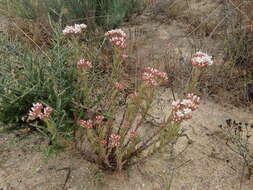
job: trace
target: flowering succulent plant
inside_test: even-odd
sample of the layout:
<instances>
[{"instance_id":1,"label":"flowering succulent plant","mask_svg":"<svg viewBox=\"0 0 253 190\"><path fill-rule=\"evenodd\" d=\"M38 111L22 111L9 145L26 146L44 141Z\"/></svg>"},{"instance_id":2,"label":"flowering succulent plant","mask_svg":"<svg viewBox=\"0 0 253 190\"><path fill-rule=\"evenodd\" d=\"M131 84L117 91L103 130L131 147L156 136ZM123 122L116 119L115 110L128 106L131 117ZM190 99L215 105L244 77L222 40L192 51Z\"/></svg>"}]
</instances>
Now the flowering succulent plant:
<instances>
[{"instance_id":1,"label":"flowering succulent plant","mask_svg":"<svg viewBox=\"0 0 253 190\"><path fill-rule=\"evenodd\" d=\"M163 120L159 122L153 123L151 127L146 127L152 108L152 104L159 86L170 81L167 73L151 67L145 67L134 89L129 88L135 84L129 84L131 80L125 80L125 76L124 63L128 57L123 51L127 46L127 35L122 29L115 29L105 33L104 41L108 39L113 51L111 61L108 65L108 72L102 76L94 75L97 61L89 58L97 56L89 56L88 59L81 59L79 54L74 55L75 60L79 60L74 65L76 80L74 80L76 91L73 101L75 110L73 118L74 127L80 135L74 135L75 142L82 142L86 146L78 148L85 153L90 153L84 157L90 161L97 164L103 169L118 170L124 169L132 165L144 160L174 140L179 135L180 125L184 120L192 118L193 111L197 110L197 106L200 102L200 98L190 92L184 99L173 101L170 112L165 115ZM29 113L29 117L35 119L40 119L46 123L48 130L56 140L60 138L59 133L54 126L53 117L49 117L53 109L49 107L45 107L40 103L35 103ZM63 31L63 35L79 34L88 27L85 25L76 25L66 27ZM198 52L193 60L195 65L203 65L210 65L209 57ZM103 79L102 86L93 86L93 82L99 77ZM76 37L68 41L70 43L74 40L75 45L73 49L80 43ZM102 98L92 101L99 96ZM95 102L91 107L91 102ZM91 114L87 114L89 110ZM79 52L78 49L74 52Z\"/></svg>"},{"instance_id":2,"label":"flowering succulent plant","mask_svg":"<svg viewBox=\"0 0 253 190\"><path fill-rule=\"evenodd\" d=\"M56 127L53 121L51 121L51 116L50 116L54 109L50 107L46 107L41 103L37 102L39 103L34 103L32 107L31 106L31 111L29 111L27 120L29 121L33 121L37 119L41 120L46 124L47 128L47 132L48 132L51 134L52 138L56 143L56 144L61 145L65 145L66 143L65 139L58 134Z\"/></svg>"},{"instance_id":3,"label":"flowering succulent plant","mask_svg":"<svg viewBox=\"0 0 253 190\"><path fill-rule=\"evenodd\" d=\"M213 65L213 63L212 56L210 56L207 54L200 51L199 51L192 55L191 63L193 67L191 75L191 79L188 84L187 89L187 91L188 93L196 91L197 89L201 74L203 69L209 66Z\"/></svg>"},{"instance_id":4,"label":"flowering succulent plant","mask_svg":"<svg viewBox=\"0 0 253 190\"><path fill-rule=\"evenodd\" d=\"M104 120L105 117L100 115L96 116L93 120L81 120L78 122L80 126L85 129L88 136L88 142L92 142L91 145L96 155L99 155L93 162L101 164L102 168L106 169L119 170L127 167L136 163L144 158L148 157L149 155L142 154L147 150L152 149L151 147L155 147L164 146L177 136L179 131L181 122L184 120L192 118L192 112L197 109L197 106L200 102L200 98L193 94L188 94L186 98L182 100L174 101L172 104L172 111L169 117L162 122L158 124L158 128L154 128L152 133L148 133L148 135L144 137L141 131L146 129L142 126L145 126L146 118L148 111L152 108L150 106L155 95L155 89L164 82L168 82L168 78L167 74L151 67L147 67L144 71L145 74L141 75L142 83L137 90L126 97L128 101L122 117L118 122L112 119ZM111 101L116 103L117 99L116 95L124 92L122 91L127 88L120 83L115 83L114 87L115 91L115 95ZM108 113L113 118L118 116L118 112L113 107L115 104L111 103L112 106L107 109L112 110ZM160 135L166 132L164 131L172 131L170 134L170 138L161 141ZM99 122L97 122L100 117Z\"/></svg>"}]
</instances>

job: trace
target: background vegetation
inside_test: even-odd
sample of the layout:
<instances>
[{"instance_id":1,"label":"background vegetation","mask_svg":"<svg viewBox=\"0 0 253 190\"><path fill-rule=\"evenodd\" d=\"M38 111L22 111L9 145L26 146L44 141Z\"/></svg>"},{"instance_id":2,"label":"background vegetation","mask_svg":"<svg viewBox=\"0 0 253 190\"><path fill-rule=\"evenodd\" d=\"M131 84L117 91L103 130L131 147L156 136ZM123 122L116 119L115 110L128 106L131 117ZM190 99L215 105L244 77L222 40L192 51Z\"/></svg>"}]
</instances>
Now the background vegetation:
<instances>
[{"instance_id":1,"label":"background vegetation","mask_svg":"<svg viewBox=\"0 0 253 190\"><path fill-rule=\"evenodd\" d=\"M9 19L10 23L8 30L11 35L21 38L29 36L34 42L41 46L49 45L48 43L52 37L52 33L55 29L56 26L60 28L76 23L85 23L97 30L99 29L108 30L116 27L125 20L130 17L131 14L140 12L144 6L144 1L140 0L64 0L23 0L19 1L13 0L4 0L0 2L1 13Z\"/></svg>"}]
</instances>

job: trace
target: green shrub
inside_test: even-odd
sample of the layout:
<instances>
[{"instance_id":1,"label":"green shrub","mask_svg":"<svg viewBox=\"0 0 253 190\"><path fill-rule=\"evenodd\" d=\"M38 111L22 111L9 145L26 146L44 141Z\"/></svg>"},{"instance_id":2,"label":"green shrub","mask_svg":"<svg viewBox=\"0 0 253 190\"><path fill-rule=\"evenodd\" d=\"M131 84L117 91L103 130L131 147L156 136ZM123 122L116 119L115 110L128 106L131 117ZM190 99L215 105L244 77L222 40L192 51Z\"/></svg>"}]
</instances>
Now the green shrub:
<instances>
[{"instance_id":1,"label":"green shrub","mask_svg":"<svg viewBox=\"0 0 253 190\"><path fill-rule=\"evenodd\" d=\"M34 51L22 49L22 48L17 42L7 39L5 35L1 35L1 50L0 58L1 62L0 71L1 69L0 78L0 90L1 94L0 103L1 107L0 118L4 123L20 121L22 117L26 115L33 102L41 101L57 108L56 114L59 118L59 122L65 117L71 117L71 111L66 111L72 109L72 105L71 102L74 95L73 86L75 75L73 65L68 64L69 60L68 60L72 53L72 50L65 46L60 47L58 43L55 43L55 47L48 51L46 55L39 51Z\"/></svg>"},{"instance_id":2,"label":"green shrub","mask_svg":"<svg viewBox=\"0 0 253 190\"><path fill-rule=\"evenodd\" d=\"M85 106L81 114L86 114L86 110L90 110L97 105L109 90L108 86L103 85L107 80L111 80L108 75L108 71L105 71L104 67L107 63L102 62L100 54L103 48L104 40L98 37L93 37L87 33L87 35L83 35L79 38L64 38L60 31L55 30L54 35L54 41L52 41L52 48L45 51L41 49L39 50L22 48L20 42L10 39L5 35L1 33L0 48L0 59L1 63L0 68L0 120L5 123L14 123L21 122L27 115L27 113L34 102L41 102L46 105L49 105L55 109L54 115L58 129L66 131L73 132L73 120L79 116L72 111L76 109L78 103L80 103L78 95L82 89L77 87L79 84L76 67L77 61L82 58L86 58L92 61L93 65L92 73L87 79L89 82L87 89L92 89L96 92L96 96L92 97L82 97L81 106ZM112 56L108 54L108 60L112 60ZM83 43L88 40L90 43ZM107 51L105 48L103 51Z\"/></svg>"}]
</instances>

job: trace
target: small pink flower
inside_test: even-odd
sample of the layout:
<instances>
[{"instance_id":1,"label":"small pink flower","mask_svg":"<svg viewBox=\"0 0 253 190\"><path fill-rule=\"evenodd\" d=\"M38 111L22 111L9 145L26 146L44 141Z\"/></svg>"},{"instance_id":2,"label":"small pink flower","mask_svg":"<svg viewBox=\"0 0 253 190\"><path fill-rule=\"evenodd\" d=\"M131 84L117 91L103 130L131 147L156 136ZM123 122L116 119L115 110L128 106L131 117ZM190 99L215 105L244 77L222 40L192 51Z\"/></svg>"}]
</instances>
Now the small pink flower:
<instances>
[{"instance_id":1,"label":"small pink flower","mask_svg":"<svg viewBox=\"0 0 253 190\"><path fill-rule=\"evenodd\" d=\"M93 123L100 125L102 122L104 118L104 116L102 115L98 115L97 117L96 115L95 122Z\"/></svg>"},{"instance_id":2,"label":"small pink flower","mask_svg":"<svg viewBox=\"0 0 253 190\"><path fill-rule=\"evenodd\" d=\"M187 98L192 100L193 103L197 105L201 104L200 103L200 97L197 96L191 93L189 93L188 95L187 93Z\"/></svg>"},{"instance_id":3,"label":"small pink flower","mask_svg":"<svg viewBox=\"0 0 253 190\"><path fill-rule=\"evenodd\" d=\"M160 78L165 81L169 80L168 79L167 74L164 72L162 72L156 69L150 67L146 67L145 70L147 73L150 73L155 76Z\"/></svg>"},{"instance_id":4,"label":"small pink flower","mask_svg":"<svg viewBox=\"0 0 253 190\"><path fill-rule=\"evenodd\" d=\"M120 144L120 140L121 136L116 134L112 134L110 137L111 146L114 148L115 147L119 146Z\"/></svg>"},{"instance_id":5,"label":"small pink flower","mask_svg":"<svg viewBox=\"0 0 253 190\"><path fill-rule=\"evenodd\" d=\"M91 62L83 59L82 59L78 61L77 66L79 67L88 68L92 68L92 66Z\"/></svg>"},{"instance_id":6,"label":"small pink flower","mask_svg":"<svg viewBox=\"0 0 253 190\"><path fill-rule=\"evenodd\" d=\"M121 54L122 59L125 61L128 59L128 55L124 54Z\"/></svg>"},{"instance_id":7,"label":"small pink flower","mask_svg":"<svg viewBox=\"0 0 253 190\"><path fill-rule=\"evenodd\" d=\"M28 114L31 119L35 119L40 115L43 108L43 105L40 103L34 103L32 109L31 107L31 111L29 111L29 114Z\"/></svg>"},{"instance_id":8,"label":"small pink flower","mask_svg":"<svg viewBox=\"0 0 253 190\"><path fill-rule=\"evenodd\" d=\"M162 80L167 81L168 81L168 78L166 73L164 72L159 72L155 74L156 76L161 78Z\"/></svg>"},{"instance_id":9,"label":"small pink flower","mask_svg":"<svg viewBox=\"0 0 253 190\"><path fill-rule=\"evenodd\" d=\"M136 131L135 130L131 130L133 131L130 131L130 139L132 140L136 139L137 135Z\"/></svg>"},{"instance_id":10,"label":"small pink flower","mask_svg":"<svg viewBox=\"0 0 253 190\"><path fill-rule=\"evenodd\" d=\"M48 118L53 110L53 108L49 107L45 107L47 108L44 108L43 112L45 112L38 115L38 116L40 119L44 119Z\"/></svg>"},{"instance_id":11,"label":"small pink flower","mask_svg":"<svg viewBox=\"0 0 253 190\"><path fill-rule=\"evenodd\" d=\"M151 73L144 72L142 75L142 80L147 81L149 80L154 79L154 75Z\"/></svg>"},{"instance_id":12,"label":"small pink flower","mask_svg":"<svg viewBox=\"0 0 253 190\"><path fill-rule=\"evenodd\" d=\"M145 83L146 81L146 83L149 87L153 87L158 85L157 81L155 80L155 76L151 73L144 72L142 75L142 79Z\"/></svg>"},{"instance_id":13,"label":"small pink flower","mask_svg":"<svg viewBox=\"0 0 253 190\"><path fill-rule=\"evenodd\" d=\"M176 100L178 101L173 101L172 104L172 110L176 111L177 110L180 108L180 100Z\"/></svg>"},{"instance_id":14,"label":"small pink flower","mask_svg":"<svg viewBox=\"0 0 253 190\"><path fill-rule=\"evenodd\" d=\"M81 127L88 129L93 128L93 121L91 120L81 120L78 122Z\"/></svg>"},{"instance_id":15,"label":"small pink flower","mask_svg":"<svg viewBox=\"0 0 253 190\"><path fill-rule=\"evenodd\" d=\"M159 72L158 70L151 67L145 67L144 69L146 72L154 74L154 73Z\"/></svg>"},{"instance_id":16,"label":"small pink flower","mask_svg":"<svg viewBox=\"0 0 253 190\"><path fill-rule=\"evenodd\" d=\"M114 37L112 38L108 41L111 41L109 42L113 44L120 49L124 49L128 46L126 46L126 42L124 38L120 37Z\"/></svg>"},{"instance_id":17,"label":"small pink flower","mask_svg":"<svg viewBox=\"0 0 253 190\"><path fill-rule=\"evenodd\" d=\"M124 127L129 127L130 126L130 122L128 121L124 121L122 125Z\"/></svg>"},{"instance_id":18,"label":"small pink flower","mask_svg":"<svg viewBox=\"0 0 253 190\"><path fill-rule=\"evenodd\" d=\"M114 85L116 89L120 90L121 91L122 91L126 88L121 84L122 83L116 82Z\"/></svg>"},{"instance_id":19,"label":"small pink flower","mask_svg":"<svg viewBox=\"0 0 253 190\"><path fill-rule=\"evenodd\" d=\"M159 71L156 69L150 67L146 67L145 70L145 71L142 75L142 80L146 82L149 87L152 87L157 86L163 82L169 81L168 80L168 78L166 73L164 72Z\"/></svg>"}]
</instances>

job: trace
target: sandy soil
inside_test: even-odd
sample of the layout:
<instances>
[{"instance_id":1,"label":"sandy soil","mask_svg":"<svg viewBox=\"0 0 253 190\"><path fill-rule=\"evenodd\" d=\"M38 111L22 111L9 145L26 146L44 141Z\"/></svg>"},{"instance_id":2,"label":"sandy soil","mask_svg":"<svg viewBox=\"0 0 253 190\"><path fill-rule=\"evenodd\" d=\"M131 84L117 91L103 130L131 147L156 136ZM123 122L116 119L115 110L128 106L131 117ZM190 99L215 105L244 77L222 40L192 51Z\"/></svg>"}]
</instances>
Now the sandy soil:
<instances>
[{"instance_id":1,"label":"sandy soil","mask_svg":"<svg viewBox=\"0 0 253 190\"><path fill-rule=\"evenodd\" d=\"M184 128L192 143L185 137L180 137L174 148L173 157L170 150L155 156L140 166L135 167L123 172L114 174L101 172L93 165L85 161L79 153L71 149L56 156L47 156L50 150L46 148L47 140L40 136L32 135L20 141L20 131L15 134L0 134L0 190L94 190L98 189L111 190L140 190L144 189L151 190L168 190L171 183L171 190L241 190L249 190L253 190L253 176L249 181L246 176L246 171L242 172L243 163L240 157L227 148L224 136L217 125L224 124L225 120L230 118L243 122L253 123L253 112L246 108L237 108L229 104L215 101L211 99L203 98L202 103L192 119L184 123ZM157 10L156 3L151 9L124 26L129 31L131 45L138 47L129 50L133 55L133 62L141 65L154 65L161 69L165 69L166 65L162 65L161 61L174 59L182 69L187 69L187 61L191 53L201 47L215 55L215 61L218 65L222 59L222 49L218 40L211 38L206 40L204 36L189 35L189 27L184 22L187 17L186 11L172 19L167 14L166 3ZM171 91L167 88L162 88L155 101L153 113L159 118L169 109L172 99ZM196 1L191 2L191 9L198 10L202 14L212 10L219 5L220 1L207 1ZM222 9L217 8L216 19L222 17ZM171 3L172 1L164 0Z\"/></svg>"},{"instance_id":2,"label":"sandy soil","mask_svg":"<svg viewBox=\"0 0 253 190\"><path fill-rule=\"evenodd\" d=\"M224 136L218 126L219 124L223 124L226 119L230 118L244 122L252 122L252 113L227 105L216 104L210 100L202 100L202 103L194 115L194 118L184 123L185 132L193 142L183 153L179 153L187 146L188 142L187 138L181 137L175 147L176 160L172 160L171 155L169 151L154 157L141 166L135 167L128 171L115 174L103 173L91 164L83 160L80 154L72 150L62 153L56 157L52 157L46 158L46 149L37 150L39 144L42 146L47 142L41 137L33 135L21 141L14 135L0 135L0 153L1 157L0 166L0 187L5 190L9 189L26 190L30 189L43 190L59 190L63 187L69 171L70 171L70 176L64 189L74 190L95 189L121 189L126 190L151 189L166 189L170 182L171 176L173 176L172 187L173 190L215 190L238 190L242 179L242 190L252 190L253 186L253 177L250 181L246 177L246 173L242 174L242 161L239 156L230 151L226 146ZM164 88L159 94L155 108L157 115L160 115L168 109L168 106L172 100L170 90Z\"/></svg>"}]
</instances>

